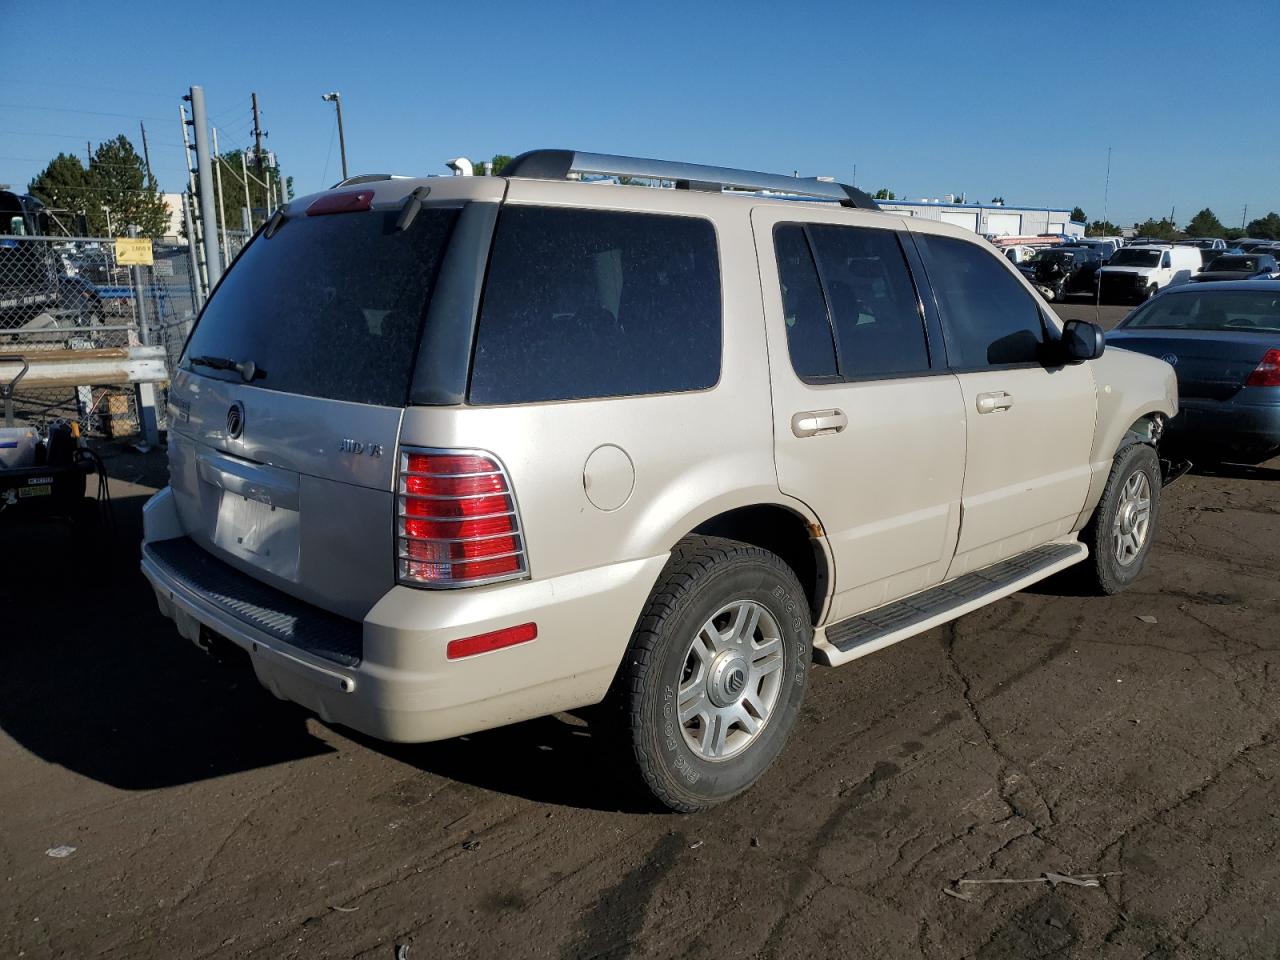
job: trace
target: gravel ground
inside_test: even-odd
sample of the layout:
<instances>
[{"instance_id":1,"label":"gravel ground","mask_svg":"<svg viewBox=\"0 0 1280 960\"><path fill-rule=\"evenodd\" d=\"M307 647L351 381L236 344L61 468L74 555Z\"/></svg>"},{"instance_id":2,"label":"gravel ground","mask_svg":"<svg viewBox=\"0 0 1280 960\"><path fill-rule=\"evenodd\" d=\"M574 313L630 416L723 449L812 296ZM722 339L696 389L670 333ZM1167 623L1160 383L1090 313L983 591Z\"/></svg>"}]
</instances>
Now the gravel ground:
<instances>
[{"instance_id":1,"label":"gravel ground","mask_svg":"<svg viewBox=\"0 0 1280 960\"><path fill-rule=\"evenodd\" d=\"M723 809L693 817L659 814L642 808L590 718L561 716L436 745L387 746L326 726L179 640L136 571L141 503L164 476L162 459L117 452L110 459L119 533L78 541L59 523L0 524L0 861L0 953L3 957L391 957L402 943L413 957L896 957L1262 957L1280 952L1280 916L1275 909L1280 812L1280 668L1280 465L1188 475L1169 488L1149 570L1129 592L1110 599L1077 596L1069 582L1049 582L846 667L815 670L801 720L784 755L758 787ZM1108 875L1098 885L965 884L960 880L1039 879L1047 872Z\"/></svg>"}]
</instances>

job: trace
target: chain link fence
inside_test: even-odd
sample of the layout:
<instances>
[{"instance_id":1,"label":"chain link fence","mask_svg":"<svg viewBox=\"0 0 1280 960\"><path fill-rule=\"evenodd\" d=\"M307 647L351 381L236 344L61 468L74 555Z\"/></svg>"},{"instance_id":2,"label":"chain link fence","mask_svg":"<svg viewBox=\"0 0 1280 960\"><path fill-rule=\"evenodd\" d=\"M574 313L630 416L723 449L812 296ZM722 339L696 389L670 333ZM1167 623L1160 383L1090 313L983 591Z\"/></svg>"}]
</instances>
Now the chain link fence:
<instances>
[{"instance_id":1,"label":"chain link fence","mask_svg":"<svg viewBox=\"0 0 1280 960\"><path fill-rule=\"evenodd\" d=\"M188 245L182 241L153 240L151 266L120 265L113 238L0 236L0 356L52 357L75 359L74 351L97 351L142 346L164 346L168 374L173 374L201 302L203 265L192 262ZM136 389L130 384L37 386L34 382L17 386L13 399L14 424L44 431L57 422L77 422L83 435L120 439L137 434L141 428ZM249 240L249 234L229 230L220 240L231 261ZM155 409L164 430L167 384L160 384ZM7 381L17 373L17 365L9 364L0 369L0 379Z\"/></svg>"}]
</instances>

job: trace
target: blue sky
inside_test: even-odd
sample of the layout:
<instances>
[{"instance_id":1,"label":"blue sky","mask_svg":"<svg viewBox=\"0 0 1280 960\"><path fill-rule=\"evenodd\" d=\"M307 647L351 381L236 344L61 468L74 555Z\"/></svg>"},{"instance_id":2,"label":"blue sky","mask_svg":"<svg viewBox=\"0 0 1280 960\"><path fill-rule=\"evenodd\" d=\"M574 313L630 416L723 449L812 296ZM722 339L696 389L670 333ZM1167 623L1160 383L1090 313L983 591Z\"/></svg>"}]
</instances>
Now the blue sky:
<instances>
[{"instance_id":1,"label":"blue sky","mask_svg":"<svg viewBox=\"0 0 1280 960\"><path fill-rule=\"evenodd\" d=\"M154 168L165 190L180 190L185 181L177 115L179 99L191 83L202 84L224 149L250 142L250 90L258 91L269 141L301 195L339 179L333 110L320 93L341 90L351 172L443 173L447 157L563 147L839 177L871 191L884 185L911 199L964 192L971 201L1002 195L1011 203L1081 205L1091 218L1101 217L1108 146L1113 148L1108 218L1123 225L1175 209L1181 224L1206 204L1230 225L1280 208L1280 139L1274 70L1280 44L1274 3L1248 0L1226 7L1204 2L983 2L644 4L507 3L405 4L307 2L131 3L115 7L55 0L0 0L0 21L9 40L0 74L0 181L22 186L59 150L77 152L120 131L137 140L139 118L146 120Z\"/></svg>"}]
</instances>

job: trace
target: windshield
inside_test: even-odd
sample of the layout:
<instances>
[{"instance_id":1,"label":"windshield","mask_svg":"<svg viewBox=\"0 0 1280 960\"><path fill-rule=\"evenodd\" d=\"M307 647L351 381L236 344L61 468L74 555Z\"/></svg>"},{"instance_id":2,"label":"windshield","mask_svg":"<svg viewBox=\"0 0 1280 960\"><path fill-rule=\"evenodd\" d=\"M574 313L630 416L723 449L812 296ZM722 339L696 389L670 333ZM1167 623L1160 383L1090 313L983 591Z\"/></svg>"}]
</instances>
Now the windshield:
<instances>
[{"instance_id":1,"label":"windshield","mask_svg":"<svg viewBox=\"0 0 1280 960\"><path fill-rule=\"evenodd\" d=\"M1240 271L1255 272L1259 269L1258 264L1258 259L1254 257L1234 256L1220 256L1213 260L1208 269L1215 271Z\"/></svg>"},{"instance_id":2,"label":"windshield","mask_svg":"<svg viewBox=\"0 0 1280 960\"><path fill-rule=\"evenodd\" d=\"M184 352L182 367L209 377L250 380L255 387L359 403L402 406L405 402L426 306L457 210L424 208L404 231L395 229L399 210L290 217L270 239L260 233L237 259L208 302Z\"/></svg>"},{"instance_id":3,"label":"windshield","mask_svg":"<svg viewBox=\"0 0 1280 960\"><path fill-rule=\"evenodd\" d=\"M1173 293L1158 297L1137 311L1120 324L1120 328L1212 330L1238 330L1250 332L1280 332L1280 293L1274 290L1208 290Z\"/></svg>"},{"instance_id":4,"label":"windshield","mask_svg":"<svg viewBox=\"0 0 1280 960\"><path fill-rule=\"evenodd\" d=\"M1162 251L1156 249L1122 248L1110 260L1109 266L1159 266Z\"/></svg>"}]
</instances>

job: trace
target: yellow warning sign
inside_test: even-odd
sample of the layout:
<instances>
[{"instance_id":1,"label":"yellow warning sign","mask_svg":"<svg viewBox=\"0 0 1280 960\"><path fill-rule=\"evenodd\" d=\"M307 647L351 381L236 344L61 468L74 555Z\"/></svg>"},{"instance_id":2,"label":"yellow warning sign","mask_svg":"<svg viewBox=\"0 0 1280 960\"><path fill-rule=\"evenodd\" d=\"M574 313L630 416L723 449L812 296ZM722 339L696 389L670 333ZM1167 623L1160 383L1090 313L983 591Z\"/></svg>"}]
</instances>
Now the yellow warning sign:
<instances>
[{"instance_id":1,"label":"yellow warning sign","mask_svg":"<svg viewBox=\"0 0 1280 960\"><path fill-rule=\"evenodd\" d=\"M117 264L122 265L153 265L152 241L148 238L117 238L115 242Z\"/></svg>"}]
</instances>

